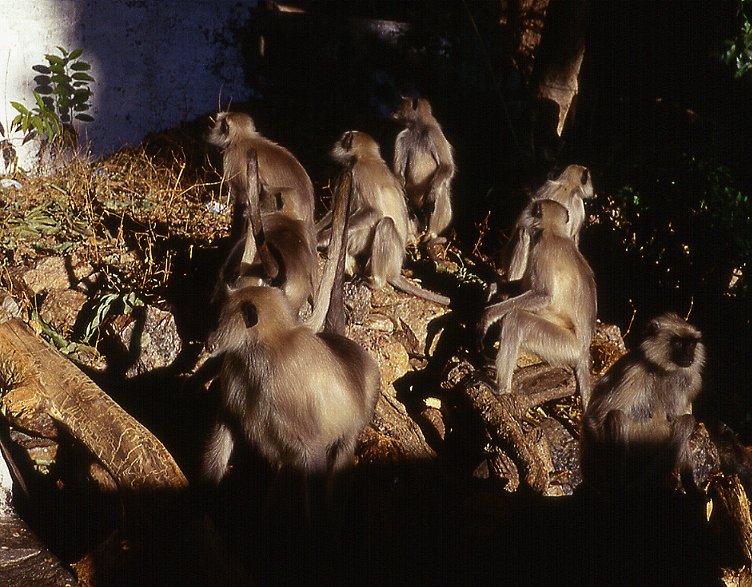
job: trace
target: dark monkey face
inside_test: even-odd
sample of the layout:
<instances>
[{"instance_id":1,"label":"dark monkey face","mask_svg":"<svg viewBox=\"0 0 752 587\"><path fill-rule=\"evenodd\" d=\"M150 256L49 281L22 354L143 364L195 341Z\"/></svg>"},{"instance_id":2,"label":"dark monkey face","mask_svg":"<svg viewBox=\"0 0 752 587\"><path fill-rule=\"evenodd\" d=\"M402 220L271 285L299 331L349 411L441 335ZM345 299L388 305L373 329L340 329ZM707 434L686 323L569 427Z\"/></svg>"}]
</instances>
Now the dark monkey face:
<instances>
[{"instance_id":1,"label":"dark monkey face","mask_svg":"<svg viewBox=\"0 0 752 587\"><path fill-rule=\"evenodd\" d=\"M678 365L684 368L691 366L695 358L695 353L699 339L692 336L682 337L676 336L672 338L670 344L672 361Z\"/></svg>"}]
</instances>

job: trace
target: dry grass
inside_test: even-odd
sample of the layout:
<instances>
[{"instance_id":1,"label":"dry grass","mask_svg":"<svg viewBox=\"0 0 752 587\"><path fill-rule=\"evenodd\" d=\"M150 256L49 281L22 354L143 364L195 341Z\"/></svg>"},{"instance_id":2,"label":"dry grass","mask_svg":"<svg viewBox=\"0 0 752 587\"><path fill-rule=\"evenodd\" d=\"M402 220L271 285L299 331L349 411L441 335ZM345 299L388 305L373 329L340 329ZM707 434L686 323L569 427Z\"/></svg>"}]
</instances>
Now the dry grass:
<instances>
[{"instance_id":1,"label":"dry grass","mask_svg":"<svg viewBox=\"0 0 752 587\"><path fill-rule=\"evenodd\" d=\"M31 265L37 257L53 254L72 254L87 261L110 276L114 288L140 291L147 298L158 299L169 278L176 255L191 255L194 248L208 246L227 233L229 217L210 212L206 204L220 193L220 176L211 164L198 134L179 130L149 137L139 148L122 150L100 160L90 161L83 157L74 158L53 175L21 177L22 189L9 188L0 192L0 252L5 266Z\"/></svg>"}]
</instances>

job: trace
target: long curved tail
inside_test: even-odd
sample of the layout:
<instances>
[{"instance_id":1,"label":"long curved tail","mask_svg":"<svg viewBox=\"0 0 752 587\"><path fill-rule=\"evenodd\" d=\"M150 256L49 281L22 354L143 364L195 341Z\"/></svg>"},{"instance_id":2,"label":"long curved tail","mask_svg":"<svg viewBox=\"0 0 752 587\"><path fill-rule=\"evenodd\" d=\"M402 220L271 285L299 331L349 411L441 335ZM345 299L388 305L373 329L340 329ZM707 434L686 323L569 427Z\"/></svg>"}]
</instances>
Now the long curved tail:
<instances>
[{"instance_id":1,"label":"long curved tail","mask_svg":"<svg viewBox=\"0 0 752 587\"><path fill-rule=\"evenodd\" d=\"M401 275L390 279L389 278L389 283L394 287L404 292L441 305L448 306L450 305L451 301L448 297L425 290L417 286Z\"/></svg>"},{"instance_id":2,"label":"long curved tail","mask_svg":"<svg viewBox=\"0 0 752 587\"><path fill-rule=\"evenodd\" d=\"M328 257L324 267L322 278L314 300L313 311L310 317L304 323L315 332L319 332L323 330L326 323L325 331L340 334L344 333L345 325L343 287L344 268L347 244L347 235L350 203L352 194L352 174L350 170L342 174L335 195L332 218L332 227L328 250Z\"/></svg>"}]
</instances>

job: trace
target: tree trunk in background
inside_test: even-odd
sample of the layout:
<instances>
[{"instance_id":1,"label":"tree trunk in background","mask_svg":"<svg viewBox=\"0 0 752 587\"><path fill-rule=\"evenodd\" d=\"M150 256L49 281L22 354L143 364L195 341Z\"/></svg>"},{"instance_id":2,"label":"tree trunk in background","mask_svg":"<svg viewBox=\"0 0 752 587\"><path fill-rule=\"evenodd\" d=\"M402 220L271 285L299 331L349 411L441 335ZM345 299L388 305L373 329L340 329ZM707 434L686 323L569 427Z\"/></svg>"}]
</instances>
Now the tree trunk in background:
<instances>
[{"instance_id":1,"label":"tree trunk in background","mask_svg":"<svg viewBox=\"0 0 752 587\"><path fill-rule=\"evenodd\" d=\"M520 74L528 81L532 74L536 51L539 45L546 18L547 11L550 0L501 0L502 12L501 25L507 25L512 32L514 40L512 49L514 61Z\"/></svg>"},{"instance_id":2,"label":"tree trunk in background","mask_svg":"<svg viewBox=\"0 0 752 587\"><path fill-rule=\"evenodd\" d=\"M578 78L585 50L585 34L588 4L587 0L552 0L547 10L542 38L535 57L532 82L533 95L545 102L550 101L558 105L558 120L555 134L561 135L568 114L578 90Z\"/></svg>"}]
</instances>

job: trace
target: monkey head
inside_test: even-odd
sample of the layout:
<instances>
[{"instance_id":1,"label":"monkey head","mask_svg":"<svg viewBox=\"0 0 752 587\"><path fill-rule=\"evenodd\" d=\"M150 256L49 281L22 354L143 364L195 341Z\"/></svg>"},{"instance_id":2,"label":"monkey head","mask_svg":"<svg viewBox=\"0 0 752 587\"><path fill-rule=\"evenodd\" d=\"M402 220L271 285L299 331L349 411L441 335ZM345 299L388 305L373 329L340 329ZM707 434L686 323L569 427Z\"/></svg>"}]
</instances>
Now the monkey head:
<instances>
[{"instance_id":1,"label":"monkey head","mask_svg":"<svg viewBox=\"0 0 752 587\"><path fill-rule=\"evenodd\" d=\"M586 199L590 199L594 197L594 192L591 174L588 168L580 165L573 164L566 167L554 182L562 186L567 186L578 191L581 198Z\"/></svg>"},{"instance_id":2,"label":"monkey head","mask_svg":"<svg viewBox=\"0 0 752 587\"><path fill-rule=\"evenodd\" d=\"M359 158L366 157L375 157L380 158L380 150L377 142L368 134L360 131L353 130L351 131L346 131L335 144L330 154L333 160L342 164L348 164Z\"/></svg>"},{"instance_id":3,"label":"monkey head","mask_svg":"<svg viewBox=\"0 0 752 587\"><path fill-rule=\"evenodd\" d=\"M404 125L409 126L419 120L432 116L432 111L430 103L425 98L403 97L401 102L390 115L391 119Z\"/></svg>"},{"instance_id":4,"label":"monkey head","mask_svg":"<svg viewBox=\"0 0 752 587\"><path fill-rule=\"evenodd\" d=\"M557 235L567 237L569 236L568 227L570 220L569 212L565 206L553 200L544 199L534 202L531 213L533 218L531 229L538 234L544 230L548 230Z\"/></svg>"},{"instance_id":5,"label":"monkey head","mask_svg":"<svg viewBox=\"0 0 752 587\"><path fill-rule=\"evenodd\" d=\"M294 327L296 323L295 318L286 297L280 289L261 285L248 285L256 281L243 278L241 287L232 288L227 286L226 299L221 311L218 329L209 337L208 344L209 348L222 351L238 350L246 345L263 343L269 332L281 332Z\"/></svg>"},{"instance_id":6,"label":"monkey head","mask_svg":"<svg viewBox=\"0 0 752 587\"><path fill-rule=\"evenodd\" d=\"M703 366L705 359L705 351L700 331L680 317L674 313L666 313L650 321L646 329L646 335L640 347L646 359L652 364L665 371L677 371L683 369L696 371Z\"/></svg>"},{"instance_id":7,"label":"monkey head","mask_svg":"<svg viewBox=\"0 0 752 587\"><path fill-rule=\"evenodd\" d=\"M256 131L254 123L252 119L248 114L239 112L218 112L210 121L210 126L206 138L208 143L218 147L223 150L237 141L238 139L254 135Z\"/></svg>"}]
</instances>

